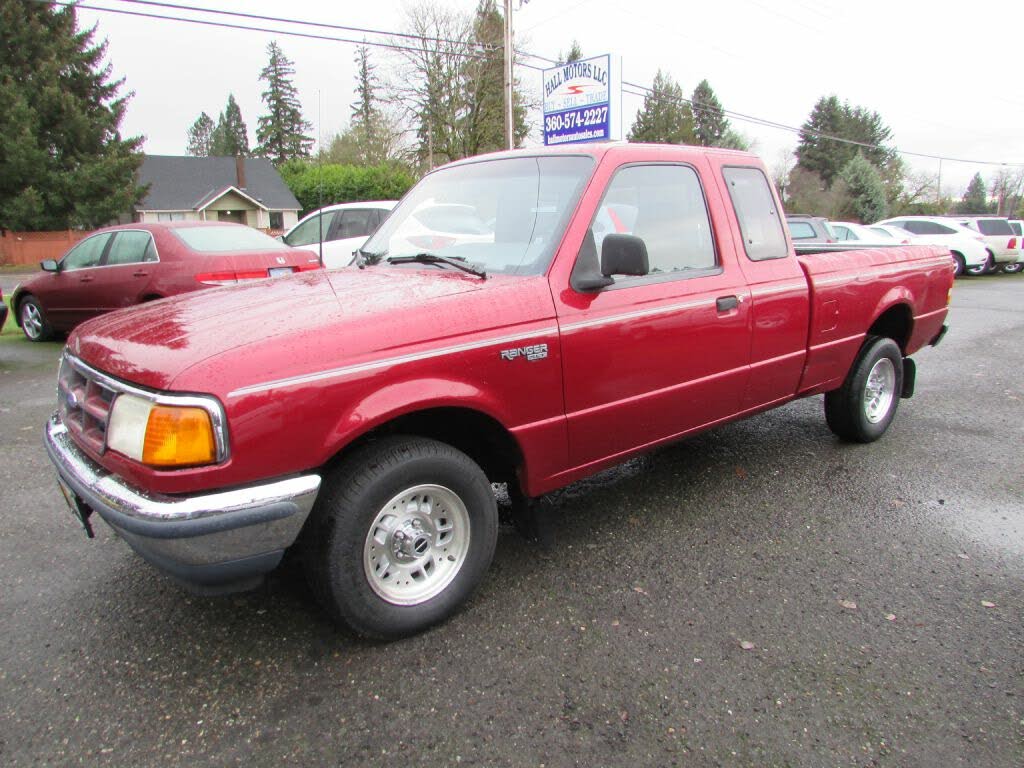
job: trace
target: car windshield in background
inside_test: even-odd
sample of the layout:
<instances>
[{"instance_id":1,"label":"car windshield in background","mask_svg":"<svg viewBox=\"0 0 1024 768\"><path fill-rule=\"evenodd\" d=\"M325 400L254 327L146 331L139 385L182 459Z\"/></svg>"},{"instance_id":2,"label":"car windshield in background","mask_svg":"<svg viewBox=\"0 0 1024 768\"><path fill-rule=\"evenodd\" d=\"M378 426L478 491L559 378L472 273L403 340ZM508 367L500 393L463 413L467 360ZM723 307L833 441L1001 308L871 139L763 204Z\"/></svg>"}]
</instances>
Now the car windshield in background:
<instances>
[{"instance_id":1,"label":"car windshield in background","mask_svg":"<svg viewBox=\"0 0 1024 768\"><path fill-rule=\"evenodd\" d=\"M240 225L175 227L170 230L191 249L198 252L209 253L261 250L287 250L288 246L255 229Z\"/></svg>"},{"instance_id":2,"label":"car windshield in background","mask_svg":"<svg viewBox=\"0 0 1024 768\"><path fill-rule=\"evenodd\" d=\"M1013 235L1014 233L1007 220L1003 219L978 219L977 224L980 232L984 235L990 236Z\"/></svg>"},{"instance_id":3,"label":"car windshield in background","mask_svg":"<svg viewBox=\"0 0 1024 768\"><path fill-rule=\"evenodd\" d=\"M367 263L375 264L387 259L426 253L463 260L490 273L539 274L547 268L593 166L592 158L584 156L547 156L488 160L446 168L428 175L410 192L361 250Z\"/></svg>"}]
</instances>

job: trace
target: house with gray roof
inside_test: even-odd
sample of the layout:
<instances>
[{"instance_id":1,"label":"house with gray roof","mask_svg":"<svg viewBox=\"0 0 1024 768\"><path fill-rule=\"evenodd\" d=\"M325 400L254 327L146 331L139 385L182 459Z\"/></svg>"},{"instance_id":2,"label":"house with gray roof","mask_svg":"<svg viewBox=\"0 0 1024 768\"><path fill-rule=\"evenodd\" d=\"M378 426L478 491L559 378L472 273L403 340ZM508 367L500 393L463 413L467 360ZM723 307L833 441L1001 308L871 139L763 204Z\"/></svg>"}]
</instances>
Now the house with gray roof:
<instances>
[{"instance_id":1,"label":"house with gray roof","mask_svg":"<svg viewBox=\"0 0 1024 768\"><path fill-rule=\"evenodd\" d=\"M136 222L151 222L185 220L230 221L265 230L286 230L297 223L300 205L269 160L261 158L207 157L146 155L138 173L138 184L149 186L147 194L134 208L131 219Z\"/></svg>"}]
</instances>

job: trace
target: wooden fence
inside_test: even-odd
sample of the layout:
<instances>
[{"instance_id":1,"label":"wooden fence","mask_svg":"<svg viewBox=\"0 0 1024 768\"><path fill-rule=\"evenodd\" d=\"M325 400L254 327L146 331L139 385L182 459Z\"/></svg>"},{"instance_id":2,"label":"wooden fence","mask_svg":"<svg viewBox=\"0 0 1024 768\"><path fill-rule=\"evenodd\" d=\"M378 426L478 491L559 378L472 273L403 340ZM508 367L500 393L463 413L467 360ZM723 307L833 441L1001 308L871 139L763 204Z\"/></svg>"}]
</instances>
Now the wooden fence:
<instances>
[{"instance_id":1,"label":"wooden fence","mask_svg":"<svg viewBox=\"0 0 1024 768\"><path fill-rule=\"evenodd\" d=\"M73 230L52 232L12 232L7 230L0 232L0 265L8 265L37 267L39 262L46 259L57 259L74 243L87 236L90 232Z\"/></svg>"}]
</instances>

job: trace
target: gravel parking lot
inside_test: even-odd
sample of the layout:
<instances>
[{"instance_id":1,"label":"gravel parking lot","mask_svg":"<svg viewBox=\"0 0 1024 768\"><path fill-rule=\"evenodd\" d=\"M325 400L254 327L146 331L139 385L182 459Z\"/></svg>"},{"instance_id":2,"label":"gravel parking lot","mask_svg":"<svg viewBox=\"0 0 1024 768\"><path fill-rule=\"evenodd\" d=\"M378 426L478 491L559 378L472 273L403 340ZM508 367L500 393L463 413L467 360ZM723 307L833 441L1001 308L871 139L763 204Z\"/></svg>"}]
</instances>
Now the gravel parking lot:
<instances>
[{"instance_id":1,"label":"gravel parking lot","mask_svg":"<svg viewBox=\"0 0 1024 768\"><path fill-rule=\"evenodd\" d=\"M494 567L470 605L451 621L419 637L389 644L359 642L326 622L297 575L286 568L257 592L225 598L191 597L146 566L102 524L89 542L67 514L39 436L52 407L58 345L33 345L7 334L0 341L0 627L0 762L6 765L215 766L231 765L744 766L1021 766L1024 754L1024 277L997 276L957 281L950 333L940 347L919 353L918 389L881 442L868 446L841 445L826 428L818 397L686 441L566 490L554 498L554 544L534 547L503 528Z\"/></svg>"}]
</instances>

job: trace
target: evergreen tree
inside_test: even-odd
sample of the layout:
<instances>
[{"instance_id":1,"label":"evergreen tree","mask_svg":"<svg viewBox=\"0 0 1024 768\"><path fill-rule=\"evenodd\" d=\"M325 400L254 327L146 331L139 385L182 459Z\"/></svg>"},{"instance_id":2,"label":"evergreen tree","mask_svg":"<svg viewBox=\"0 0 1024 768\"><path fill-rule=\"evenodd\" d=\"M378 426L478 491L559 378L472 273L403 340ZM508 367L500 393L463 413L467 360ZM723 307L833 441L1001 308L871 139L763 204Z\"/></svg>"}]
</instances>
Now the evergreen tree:
<instances>
[{"instance_id":1,"label":"evergreen tree","mask_svg":"<svg viewBox=\"0 0 1024 768\"><path fill-rule=\"evenodd\" d=\"M708 82L705 78L694 89L691 99L691 105L694 123L694 132L697 143L703 146L722 146L729 130L729 122L726 118L722 106ZM737 134L733 134L730 138L734 140Z\"/></svg>"},{"instance_id":2,"label":"evergreen tree","mask_svg":"<svg viewBox=\"0 0 1024 768\"><path fill-rule=\"evenodd\" d=\"M559 57L559 64L562 65L573 62L582 60L583 56L579 42L574 39L572 42L568 52L564 56L560 54Z\"/></svg>"},{"instance_id":3,"label":"evergreen tree","mask_svg":"<svg viewBox=\"0 0 1024 768\"><path fill-rule=\"evenodd\" d=\"M210 155L215 156L237 156L246 157L250 155L247 128L239 107L233 95L229 94L225 110L220 113L216 126L211 134Z\"/></svg>"},{"instance_id":4,"label":"evergreen tree","mask_svg":"<svg viewBox=\"0 0 1024 768\"><path fill-rule=\"evenodd\" d=\"M864 224L869 224L884 218L888 210L885 187L878 169L867 160L863 153L858 152L841 171L840 178L845 182L846 188L845 214Z\"/></svg>"},{"instance_id":5,"label":"evergreen tree","mask_svg":"<svg viewBox=\"0 0 1024 768\"><path fill-rule=\"evenodd\" d=\"M902 178L903 167L895 151L887 145L891 138L891 130L885 126L878 113L840 101L836 95L820 98L802 127L796 154L799 166L818 175L830 187L841 171L858 152L881 172L886 181L898 187ZM833 136L871 146L860 146L843 141L836 141Z\"/></svg>"},{"instance_id":6,"label":"evergreen tree","mask_svg":"<svg viewBox=\"0 0 1024 768\"><path fill-rule=\"evenodd\" d=\"M961 214L985 214L990 212L991 208L988 202L986 185L980 173L976 173L969 183L961 200L957 207L957 212Z\"/></svg>"},{"instance_id":7,"label":"evergreen tree","mask_svg":"<svg viewBox=\"0 0 1024 768\"><path fill-rule=\"evenodd\" d=\"M686 144L695 142L693 115L680 86L670 76L659 69L653 81L651 93L645 96L643 107L637 114L629 135L629 141L636 142L679 144Z\"/></svg>"},{"instance_id":8,"label":"evergreen tree","mask_svg":"<svg viewBox=\"0 0 1024 768\"><path fill-rule=\"evenodd\" d=\"M267 89L261 95L269 112L258 119L256 154L270 158L278 165L290 159L308 157L314 140L304 133L312 129L311 124L303 119L296 89L291 79L294 74L293 62L286 57L275 40L267 47L269 59L267 66L261 71L260 79L267 83Z\"/></svg>"},{"instance_id":9,"label":"evergreen tree","mask_svg":"<svg viewBox=\"0 0 1024 768\"><path fill-rule=\"evenodd\" d=\"M188 154L194 156L205 157L210 155L213 135L215 124L208 114L204 110L187 132L188 140Z\"/></svg>"},{"instance_id":10,"label":"evergreen tree","mask_svg":"<svg viewBox=\"0 0 1024 768\"><path fill-rule=\"evenodd\" d=\"M359 165L374 165L395 159L399 150L402 132L395 119L378 106L379 83L375 71L375 66L370 59L369 46L359 46L356 51L356 101L351 105L352 113L349 127L333 139L327 153L330 162Z\"/></svg>"},{"instance_id":11,"label":"evergreen tree","mask_svg":"<svg viewBox=\"0 0 1024 768\"><path fill-rule=\"evenodd\" d=\"M75 8L18 0L0 0L0 177L0 228L19 230L58 230L76 226L99 227L131 209L146 191L135 184L135 173L141 162L142 137L122 138L119 129L130 94L118 96L124 80L111 80L111 65L103 63L107 42L94 43L96 28L78 30Z\"/></svg>"}]
</instances>

